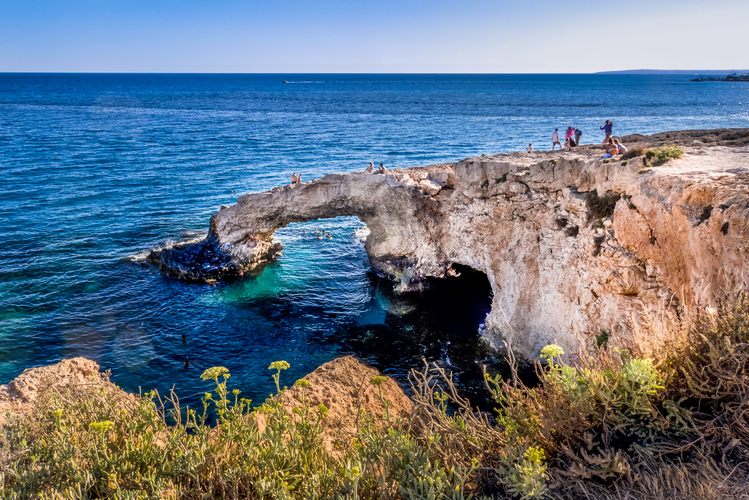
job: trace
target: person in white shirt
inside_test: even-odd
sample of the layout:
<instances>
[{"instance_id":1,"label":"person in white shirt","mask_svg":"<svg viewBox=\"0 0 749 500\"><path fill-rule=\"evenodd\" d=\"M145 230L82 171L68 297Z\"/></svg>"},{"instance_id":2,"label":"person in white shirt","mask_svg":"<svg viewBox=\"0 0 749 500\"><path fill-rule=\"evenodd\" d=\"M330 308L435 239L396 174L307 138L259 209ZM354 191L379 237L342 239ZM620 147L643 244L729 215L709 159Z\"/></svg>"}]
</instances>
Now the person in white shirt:
<instances>
[{"instance_id":1,"label":"person in white shirt","mask_svg":"<svg viewBox=\"0 0 749 500\"><path fill-rule=\"evenodd\" d=\"M532 153L533 149L532 144L529 144L528 148L527 146L527 151L528 153Z\"/></svg>"},{"instance_id":2,"label":"person in white shirt","mask_svg":"<svg viewBox=\"0 0 749 500\"><path fill-rule=\"evenodd\" d=\"M553 132L552 136L552 140L553 144L552 147L552 151L556 150L555 149L555 146L558 145L560 146L560 149L562 149L562 146L559 140L559 137L558 128Z\"/></svg>"}]
</instances>

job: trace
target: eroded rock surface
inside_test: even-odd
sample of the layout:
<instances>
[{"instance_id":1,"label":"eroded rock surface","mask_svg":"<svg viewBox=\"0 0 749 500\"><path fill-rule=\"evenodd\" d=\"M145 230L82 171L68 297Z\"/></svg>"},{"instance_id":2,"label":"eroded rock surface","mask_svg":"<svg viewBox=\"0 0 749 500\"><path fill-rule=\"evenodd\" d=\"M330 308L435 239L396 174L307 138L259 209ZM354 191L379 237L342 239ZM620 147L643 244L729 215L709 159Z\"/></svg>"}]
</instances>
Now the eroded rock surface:
<instances>
[{"instance_id":1,"label":"eroded rock surface","mask_svg":"<svg viewBox=\"0 0 749 500\"><path fill-rule=\"evenodd\" d=\"M320 179L239 197L237 205L223 208L211 218L209 237L200 244L155 253L150 257L165 273L197 280L231 277L263 265L281 250L272 239L273 231L290 223L341 216L358 216L372 231L365 244L373 269L397 282L402 289L417 286L425 276L443 277L457 263L486 273L493 290L493 305L486 322L488 336L496 342L506 338L517 351L533 358L546 343L557 341L569 354L592 346L594 337L605 330L613 342L627 339L632 321L655 314L667 321L675 318L675 306L684 301L705 305L747 284L749 262L749 129L669 132L652 136L628 136L631 145L681 144L687 154L660 167L651 167L644 156L627 159L598 160L602 153L596 146L582 147L580 152L513 153L465 159L457 163L388 171L385 175L358 173L328 175Z\"/></svg>"}]
</instances>

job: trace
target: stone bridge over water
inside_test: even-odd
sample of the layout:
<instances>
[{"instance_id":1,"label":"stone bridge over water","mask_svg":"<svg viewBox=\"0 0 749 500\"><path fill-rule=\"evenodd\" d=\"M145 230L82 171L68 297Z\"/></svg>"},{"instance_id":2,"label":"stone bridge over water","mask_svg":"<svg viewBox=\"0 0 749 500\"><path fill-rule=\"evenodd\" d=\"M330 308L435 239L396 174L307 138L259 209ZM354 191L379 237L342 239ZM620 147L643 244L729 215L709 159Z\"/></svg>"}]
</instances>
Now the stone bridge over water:
<instances>
[{"instance_id":1,"label":"stone bridge over water","mask_svg":"<svg viewBox=\"0 0 749 500\"><path fill-rule=\"evenodd\" d=\"M149 257L165 274L194 281L234 279L249 271L261 269L282 250L273 240L274 231L291 223L354 215L366 223L371 233L364 245L374 270L396 281L401 290L416 286L424 277L442 277L454 263L486 273L495 296L486 324L491 337L510 340L517 350L532 357L544 345L555 340L569 352L579 351L579 341L590 347L592 338L602 330L611 331L613 343L631 333L631 322L646 314L659 314L668 321L676 321L673 306L683 301L707 304L731 290L746 286L749 252L749 152L749 130L734 131L690 131L628 138L652 145L681 141L688 154L661 167L653 168L644 156L606 162L597 159L601 153L594 149L571 153L516 153L467 159L457 163L394 170L383 174L331 174L316 180L241 196L235 205L223 208L211 218L209 236L202 242L153 253Z\"/></svg>"}]
</instances>

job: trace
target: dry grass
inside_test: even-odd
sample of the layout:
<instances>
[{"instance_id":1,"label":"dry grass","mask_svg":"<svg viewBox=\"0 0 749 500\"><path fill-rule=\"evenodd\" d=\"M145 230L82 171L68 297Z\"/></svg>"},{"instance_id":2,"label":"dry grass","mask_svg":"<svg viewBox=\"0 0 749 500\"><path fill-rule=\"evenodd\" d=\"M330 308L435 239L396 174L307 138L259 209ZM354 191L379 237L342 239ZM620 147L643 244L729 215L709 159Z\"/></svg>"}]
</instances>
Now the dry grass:
<instances>
[{"instance_id":1,"label":"dry grass","mask_svg":"<svg viewBox=\"0 0 749 500\"><path fill-rule=\"evenodd\" d=\"M598 219L609 217L613 215L616 203L621 198L621 193L607 193L599 197L596 191L591 191L586 194L586 204L588 208L588 222Z\"/></svg>"},{"instance_id":2,"label":"dry grass","mask_svg":"<svg viewBox=\"0 0 749 500\"><path fill-rule=\"evenodd\" d=\"M641 156L645 155L647 151L647 148L643 146L631 147L626 153L621 156L621 160L627 160Z\"/></svg>"},{"instance_id":3,"label":"dry grass","mask_svg":"<svg viewBox=\"0 0 749 500\"><path fill-rule=\"evenodd\" d=\"M468 482L473 492L500 498L510 497L575 499L582 498L628 499L687 498L714 499L749 498L749 298L741 293L734 300L723 303L716 311L695 310L683 311L693 318L680 327L668 322L644 324L628 349L602 349L576 367L561 364L556 354L547 354L545 363L536 363L541 385L532 388L491 377L487 378L498 406L496 426L484 415L471 413L469 404L456 395L449 376L437 367L413 374L417 417L410 428L416 437L425 430L442 437L439 455L445 464L466 462L477 457L481 464ZM527 459L529 452L540 452L544 458L538 465ZM454 403L452 412L445 411L445 396Z\"/></svg>"},{"instance_id":4,"label":"dry grass","mask_svg":"<svg viewBox=\"0 0 749 500\"><path fill-rule=\"evenodd\" d=\"M684 309L681 327L668 322L641 324L629 346L601 348L575 366L561 363L561 348L547 345L536 365L540 385L528 388L514 376L510 381L487 375L486 382L497 404L495 416L479 412L458 392L450 374L438 366L426 364L422 370L412 372L413 412L407 422L394 419L385 403L386 428L376 425L373 416L363 411L357 438L339 459L327 455L319 431L328 410L303 403L291 416L275 396L253 411L261 413L267 426L261 431L254 425L249 403L231 395L219 367L204 377L215 386L213 396L206 395L204 410L215 408L219 417L216 427L207 426L196 411L182 412L175 397L171 404L176 424L167 424L168 413L154 394L127 408L98 389L41 398L31 418L13 419L3 428L0 479L3 498L183 498L237 498L461 499L476 495L497 498L617 499L749 499L749 297L744 292L713 310ZM288 364L272 363L278 388L280 373ZM385 378L375 377L371 383L380 389ZM510 350L508 362L516 369Z\"/></svg>"}]
</instances>

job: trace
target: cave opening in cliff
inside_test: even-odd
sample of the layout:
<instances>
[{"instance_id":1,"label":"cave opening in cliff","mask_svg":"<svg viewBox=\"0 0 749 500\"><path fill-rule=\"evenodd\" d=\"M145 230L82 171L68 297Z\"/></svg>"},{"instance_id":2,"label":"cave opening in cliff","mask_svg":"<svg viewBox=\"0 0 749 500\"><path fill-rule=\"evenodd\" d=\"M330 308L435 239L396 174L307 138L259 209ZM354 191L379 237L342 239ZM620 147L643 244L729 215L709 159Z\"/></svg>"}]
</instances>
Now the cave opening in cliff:
<instances>
[{"instance_id":1,"label":"cave opening in cliff","mask_svg":"<svg viewBox=\"0 0 749 500\"><path fill-rule=\"evenodd\" d=\"M370 271L367 275L370 283L374 307L345 327L335 339L329 339L348 351L394 377L406 387L409 370L423 368L423 360L436 363L452 372L456 383L462 394L483 409L490 409L492 404L484 384L481 363L493 363L491 349L479 331L492 305L492 288L486 275L469 267L456 265L454 275L443 278L428 278L418 291L398 292L393 282Z\"/></svg>"}]
</instances>

